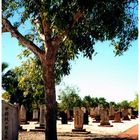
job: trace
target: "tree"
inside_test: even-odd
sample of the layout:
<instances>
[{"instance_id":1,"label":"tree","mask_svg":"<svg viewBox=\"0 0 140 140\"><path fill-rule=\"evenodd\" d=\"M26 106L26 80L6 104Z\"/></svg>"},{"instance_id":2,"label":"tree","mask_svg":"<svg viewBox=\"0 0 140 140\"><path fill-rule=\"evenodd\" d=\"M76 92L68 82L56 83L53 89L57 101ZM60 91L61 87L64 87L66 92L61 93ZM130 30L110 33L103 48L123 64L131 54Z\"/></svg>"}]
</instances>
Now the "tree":
<instances>
[{"instance_id":1,"label":"tree","mask_svg":"<svg viewBox=\"0 0 140 140\"><path fill-rule=\"evenodd\" d=\"M138 93L136 93L135 98L134 100L130 101L129 106L137 110L138 110L139 101L138 98Z\"/></svg>"},{"instance_id":2,"label":"tree","mask_svg":"<svg viewBox=\"0 0 140 140\"><path fill-rule=\"evenodd\" d=\"M56 104L55 83L55 79L54 68L58 58L61 60L62 66L62 70L66 70L69 65L69 60L73 59L78 56L79 52L83 52L83 55L91 59L94 52L95 52L94 47L95 42L98 41L112 40L112 44L113 44L116 51L116 55L120 55L128 49L130 45L131 41L137 39L138 30L137 29L137 13L134 17L137 6L137 0L122 0L118 1L114 0L108 1L104 0L91 1L93 0L70 0L72 1L64 0L32 0L28 1L8 0L2 0L2 32L10 32L13 37L17 38L21 45L25 46L30 50L37 56L40 61L42 65L44 85L45 95L45 100L47 111L46 117L46 121L45 140L57 140L56 129ZM23 23L28 29L30 24L32 28L28 30L29 33L27 34L21 30Z\"/></svg>"},{"instance_id":3,"label":"tree","mask_svg":"<svg viewBox=\"0 0 140 140\"><path fill-rule=\"evenodd\" d=\"M98 102L100 103L97 103L104 106L102 107L106 107L104 108L109 107L109 103L107 102L105 98L101 97L99 99L98 97Z\"/></svg>"},{"instance_id":4,"label":"tree","mask_svg":"<svg viewBox=\"0 0 140 140\"><path fill-rule=\"evenodd\" d=\"M2 77L2 85L3 89L7 92L3 93L6 95L3 95L3 97L8 95L9 93L9 102L13 104L13 103L17 102L16 103L22 104L24 101L23 91L18 87L18 80L17 75L12 71L14 70L8 70Z\"/></svg>"},{"instance_id":5,"label":"tree","mask_svg":"<svg viewBox=\"0 0 140 140\"><path fill-rule=\"evenodd\" d=\"M131 106L129 106L129 102L127 100L123 100L125 101L120 102L120 107L122 108L127 109Z\"/></svg>"},{"instance_id":6,"label":"tree","mask_svg":"<svg viewBox=\"0 0 140 140\"><path fill-rule=\"evenodd\" d=\"M4 72L4 71L8 66L9 65L5 62L3 62L2 65L2 72Z\"/></svg>"},{"instance_id":7,"label":"tree","mask_svg":"<svg viewBox=\"0 0 140 140\"><path fill-rule=\"evenodd\" d=\"M60 101L59 106L61 110L65 111L67 109L71 109L71 111L74 107L78 107L81 106L81 99L78 95L79 92L77 88L68 86L64 87L66 88L60 90L59 93L59 99Z\"/></svg>"},{"instance_id":8,"label":"tree","mask_svg":"<svg viewBox=\"0 0 140 140\"><path fill-rule=\"evenodd\" d=\"M44 102L44 88L42 74L42 68L40 64L39 64L35 58L33 58L29 57L26 61L22 62L22 65L19 66L14 69L14 71L16 74L18 78L18 87L22 90L24 91L24 96L28 96L27 95L31 98L32 107L37 107Z\"/></svg>"},{"instance_id":9,"label":"tree","mask_svg":"<svg viewBox=\"0 0 140 140\"><path fill-rule=\"evenodd\" d=\"M94 97L92 98L93 102L93 107L97 107L99 103L99 101L97 97Z\"/></svg>"},{"instance_id":10,"label":"tree","mask_svg":"<svg viewBox=\"0 0 140 140\"><path fill-rule=\"evenodd\" d=\"M93 106L93 101L91 96L89 95L87 96L85 96L82 101L82 105L88 108Z\"/></svg>"}]
</instances>

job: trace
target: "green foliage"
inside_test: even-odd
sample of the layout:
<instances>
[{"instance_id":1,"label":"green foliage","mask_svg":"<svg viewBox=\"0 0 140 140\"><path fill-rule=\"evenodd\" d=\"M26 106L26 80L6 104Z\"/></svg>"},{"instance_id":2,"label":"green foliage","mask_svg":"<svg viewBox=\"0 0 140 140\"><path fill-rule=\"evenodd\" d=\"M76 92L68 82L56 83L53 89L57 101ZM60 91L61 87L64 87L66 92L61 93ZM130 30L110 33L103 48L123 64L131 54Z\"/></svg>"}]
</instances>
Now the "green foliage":
<instances>
[{"instance_id":1,"label":"green foliage","mask_svg":"<svg viewBox=\"0 0 140 140\"><path fill-rule=\"evenodd\" d=\"M82 106L86 107L89 108L87 107L92 107L93 105L93 101L91 96L89 95L87 96L85 96L82 101Z\"/></svg>"},{"instance_id":2,"label":"green foliage","mask_svg":"<svg viewBox=\"0 0 140 140\"><path fill-rule=\"evenodd\" d=\"M23 93L25 97L28 96L30 97L32 101L32 105L39 105L42 101L44 97L44 87L42 73L42 68L39 62L35 59L30 57L30 58L23 62L21 66L15 68L14 70L18 77L18 87L24 91L24 93Z\"/></svg>"},{"instance_id":3,"label":"green foliage","mask_svg":"<svg viewBox=\"0 0 140 140\"><path fill-rule=\"evenodd\" d=\"M60 102L59 105L60 109L64 111L64 110L69 109L73 109L73 107L80 107L81 105L81 99L78 95L79 92L77 88L68 86L64 87L66 88L60 90L59 93L59 98Z\"/></svg>"},{"instance_id":4,"label":"green foliage","mask_svg":"<svg viewBox=\"0 0 140 140\"><path fill-rule=\"evenodd\" d=\"M2 72L4 72L4 70L8 67L8 63L4 62L2 64Z\"/></svg>"},{"instance_id":5,"label":"green foliage","mask_svg":"<svg viewBox=\"0 0 140 140\"><path fill-rule=\"evenodd\" d=\"M10 93L9 92L6 92L2 93L2 98L7 101L11 100L10 99Z\"/></svg>"},{"instance_id":6,"label":"green foliage","mask_svg":"<svg viewBox=\"0 0 140 140\"><path fill-rule=\"evenodd\" d=\"M100 105L104 105L102 106L106 108L109 107L109 103L107 102L105 98L101 97L97 99L99 100L98 101Z\"/></svg>"},{"instance_id":7,"label":"green foliage","mask_svg":"<svg viewBox=\"0 0 140 140\"><path fill-rule=\"evenodd\" d=\"M17 75L12 71L14 70L10 70L8 71L3 75L2 76L2 85L3 89L7 92L3 95L3 97L8 96L9 96L9 102L12 103L16 103L14 102L22 104L24 99L23 92L18 86L18 82Z\"/></svg>"},{"instance_id":8,"label":"green foliage","mask_svg":"<svg viewBox=\"0 0 140 140\"><path fill-rule=\"evenodd\" d=\"M134 108L134 109L138 110L139 103L138 94L139 93L136 93L135 98L134 100L129 103L130 107Z\"/></svg>"},{"instance_id":9,"label":"green foliage","mask_svg":"<svg viewBox=\"0 0 140 140\"><path fill-rule=\"evenodd\" d=\"M39 42L38 46L43 49L44 44L43 40L39 37L38 31L43 32L42 23L43 19L47 20L48 25L51 29L51 39L53 39L56 35L65 33L64 39L61 43L60 47L59 52L66 57L63 61L66 66L70 65L67 60L72 59L76 56L82 51L83 55L91 59L92 55L95 51L94 49L94 45L96 41L100 41L111 40L115 51L116 55L120 55L128 49L130 45L131 41L136 40L138 35L137 23L138 21L137 16L138 0L122 0L118 1L114 0L109 1L103 0L101 1L97 0L93 1L89 0L86 1L82 0L45 0L41 1L37 0L29 0L31 1L23 0L19 1L15 0L2 0L2 13L4 17L11 17L18 16L19 21L15 21L18 27L26 22L24 21L30 21L31 28L30 33L26 33L26 37L36 43ZM36 28L35 20L38 20L39 27ZM61 49L65 50L64 55ZM71 55L68 57L69 52Z\"/></svg>"},{"instance_id":10,"label":"green foliage","mask_svg":"<svg viewBox=\"0 0 140 140\"><path fill-rule=\"evenodd\" d=\"M119 103L119 104L121 108L127 109L131 106L129 106L129 102L126 100L123 101Z\"/></svg>"}]
</instances>

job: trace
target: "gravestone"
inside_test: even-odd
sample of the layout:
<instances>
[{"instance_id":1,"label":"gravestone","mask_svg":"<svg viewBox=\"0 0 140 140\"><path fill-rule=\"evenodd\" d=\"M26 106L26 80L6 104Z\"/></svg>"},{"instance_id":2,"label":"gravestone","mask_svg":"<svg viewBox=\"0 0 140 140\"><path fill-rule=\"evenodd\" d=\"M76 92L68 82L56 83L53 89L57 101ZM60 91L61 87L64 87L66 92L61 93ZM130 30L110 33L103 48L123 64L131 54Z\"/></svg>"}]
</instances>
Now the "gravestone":
<instances>
[{"instance_id":1,"label":"gravestone","mask_svg":"<svg viewBox=\"0 0 140 140\"><path fill-rule=\"evenodd\" d=\"M121 118L121 116L120 111L116 111L118 112L115 112L114 120L113 123L122 123Z\"/></svg>"},{"instance_id":2,"label":"gravestone","mask_svg":"<svg viewBox=\"0 0 140 140\"><path fill-rule=\"evenodd\" d=\"M47 105L43 104L41 105L40 106L40 117L39 121L40 127L45 128L46 121L45 117L46 113L46 106Z\"/></svg>"},{"instance_id":3,"label":"gravestone","mask_svg":"<svg viewBox=\"0 0 140 140\"><path fill-rule=\"evenodd\" d=\"M68 121L72 121L72 119L71 110L68 109L64 112L67 113L67 119Z\"/></svg>"},{"instance_id":4,"label":"gravestone","mask_svg":"<svg viewBox=\"0 0 140 140\"><path fill-rule=\"evenodd\" d=\"M115 111L113 107L111 106L109 109L109 120L114 120L114 115Z\"/></svg>"},{"instance_id":5,"label":"gravestone","mask_svg":"<svg viewBox=\"0 0 140 140\"><path fill-rule=\"evenodd\" d=\"M128 109L123 109L122 112L122 119L125 120L130 120L128 115L129 113L128 114Z\"/></svg>"},{"instance_id":6,"label":"gravestone","mask_svg":"<svg viewBox=\"0 0 140 140\"><path fill-rule=\"evenodd\" d=\"M94 115L95 121L92 122L99 123L101 119L100 120L100 116L101 112L100 114L101 110L100 106L96 107L95 107L94 111Z\"/></svg>"},{"instance_id":7,"label":"gravestone","mask_svg":"<svg viewBox=\"0 0 140 140\"><path fill-rule=\"evenodd\" d=\"M89 120L88 119L88 112L86 108L85 107L81 107L81 111L82 110L84 114L83 115L83 124L88 124Z\"/></svg>"},{"instance_id":8,"label":"gravestone","mask_svg":"<svg viewBox=\"0 0 140 140\"><path fill-rule=\"evenodd\" d=\"M109 120L109 114L107 109L105 109L101 110L100 114L101 112L100 116L101 120L100 121L100 125L98 126L102 126L111 127L114 125L110 125Z\"/></svg>"},{"instance_id":9,"label":"gravestone","mask_svg":"<svg viewBox=\"0 0 140 140\"><path fill-rule=\"evenodd\" d=\"M74 107L74 129L72 129L72 132L76 132L74 131L79 132L77 131L81 132L85 132L85 129L83 129L83 111L78 107Z\"/></svg>"},{"instance_id":10,"label":"gravestone","mask_svg":"<svg viewBox=\"0 0 140 140\"><path fill-rule=\"evenodd\" d=\"M137 118L139 113L138 110L136 110L132 109L132 116L133 114L135 118Z\"/></svg>"},{"instance_id":11,"label":"gravestone","mask_svg":"<svg viewBox=\"0 0 140 140\"><path fill-rule=\"evenodd\" d=\"M94 118L95 116L95 110L94 112L95 109L94 108L90 108L90 113L89 113L91 118Z\"/></svg>"},{"instance_id":12,"label":"gravestone","mask_svg":"<svg viewBox=\"0 0 140 140\"><path fill-rule=\"evenodd\" d=\"M38 116L39 114L38 109L34 109L33 112L33 121L38 121Z\"/></svg>"},{"instance_id":13,"label":"gravestone","mask_svg":"<svg viewBox=\"0 0 140 140\"><path fill-rule=\"evenodd\" d=\"M128 109L129 114L131 119L135 119L136 118L134 114L133 116L132 109L130 109L132 108Z\"/></svg>"},{"instance_id":14,"label":"gravestone","mask_svg":"<svg viewBox=\"0 0 140 140\"><path fill-rule=\"evenodd\" d=\"M26 124L27 120L26 119L26 110L24 106L25 105L21 105L19 112L19 118L20 124Z\"/></svg>"},{"instance_id":15,"label":"gravestone","mask_svg":"<svg viewBox=\"0 0 140 140\"><path fill-rule=\"evenodd\" d=\"M2 140L18 140L18 129L19 125L18 118L18 107L14 105L8 103L2 100Z\"/></svg>"},{"instance_id":16,"label":"gravestone","mask_svg":"<svg viewBox=\"0 0 140 140\"><path fill-rule=\"evenodd\" d=\"M67 112L62 111L60 114L61 120L62 125L63 124L67 124L68 119L67 118Z\"/></svg>"}]
</instances>

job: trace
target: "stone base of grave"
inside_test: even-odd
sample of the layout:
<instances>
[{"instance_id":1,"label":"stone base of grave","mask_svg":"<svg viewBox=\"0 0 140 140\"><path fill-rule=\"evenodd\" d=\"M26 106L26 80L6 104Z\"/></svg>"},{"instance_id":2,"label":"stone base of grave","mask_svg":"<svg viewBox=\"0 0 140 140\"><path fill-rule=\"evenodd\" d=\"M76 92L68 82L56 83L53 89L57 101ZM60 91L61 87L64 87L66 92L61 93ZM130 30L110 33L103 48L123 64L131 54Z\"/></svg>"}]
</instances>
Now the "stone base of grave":
<instances>
[{"instance_id":1,"label":"stone base of grave","mask_svg":"<svg viewBox=\"0 0 140 140\"><path fill-rule=\"evenodd\" d=\"M109 124L111 123L99 123L101 124L97 126L102 127L112 127L114 126Z\"/></svg>"},{"instance_id":2,"label":"stone base of grave","mask_svg":"<svg viewBox=\"0 0 140 140\"><path fill-rule=\"evenodd\" d=\"M41 125L37 127L34 128L38 130L39 129L45 129L45 125Z\"/></svg>"},{"instance_id":3,"label":"stone base of grave","mask_svg":"<svg viewBox=\"0 0 140 140\"><path fill-rule=\"evenodd\" d=\"M124 116L122 120L130 120L128 116L125 116L125 118Z\"/></svg>"},{"instance_id":4,"label":"stone base of grave","mask_svg":"<svg viewBox=\"0 0 140 140\"><path fill-rule=\"evenodd\" d=\"M100 123L100 120L93 120L92 123Z\"/></svg>"},{"instance_id":5,"label":"stone base of grave","mask_svg":"<svg viewBox=\"0 0 140 140\"><path fill-rule=\"evenodd\" d=\"M114 116L109 116L109 120L114 120Z\"/></svg>"},{"instance_id":6,"label":"stone base of grave","mask_svg":"<svg viewBox=\"0 0 140 140\"><path fill-rule=\"evenodd\" d=\"M121 121L112 121L112 123L124 123Z\"/></svg>"},{"instance_id":7,"label":"stone base of grave","mask_svg":"<svg viewBox=\"0 0 140 140\"><path fill-rule=\"evenodd\" d=\"M135 115L131 115L131 119L136 119Z\"/></svg>"},{"instance_id":8,"label":"stone base of grave","mask_svg":"<svg viewBox=\"0 0 140 140\"><path fill-rule=\"evenodd\" d=\"M38 121L38 119L34 119L31 121Z\"/></svg>"},{"instance_id":9,"label":"stone base of grave","mask_svg":"<svg viewBox=\"0 0 140 140\"><path fill-rule=\"evenodd\" d=\"M20 121L21 126L22 125L27 124L27 121Z\"/></svg>"},{"instance_id":10,"label":"stone base of grave","mask_svg":"<svg viewBox=\"0 0 140 140\"><path fill-rule=\"evenodd\" d=\"M34 129L30 129L30 131L34 132L35 131L41 132L45 132L45 128L38 128L40 127Z\"/></svg>"},{"instance_id":11,"label":"stone base of grave","mask_svg":"<svg viewBox=\"0 0 140 140\"><path fill-rule=\"evenodd\" d=\"M99 123L101 119L100 120L100 116L95 116L95 120L91 121L94 123Z\"/></svg>"},{"instance_id":12,"label":"stone base of grave","mask_svg":"<svg viewBox=\"0 0 140 140\"><path fill-rule=\"evenodd\" d=\"M87 129L72 129L72 133L83 134L89 134L91 132L87 131L85 130Z\"/></svg>"}]
</instances>

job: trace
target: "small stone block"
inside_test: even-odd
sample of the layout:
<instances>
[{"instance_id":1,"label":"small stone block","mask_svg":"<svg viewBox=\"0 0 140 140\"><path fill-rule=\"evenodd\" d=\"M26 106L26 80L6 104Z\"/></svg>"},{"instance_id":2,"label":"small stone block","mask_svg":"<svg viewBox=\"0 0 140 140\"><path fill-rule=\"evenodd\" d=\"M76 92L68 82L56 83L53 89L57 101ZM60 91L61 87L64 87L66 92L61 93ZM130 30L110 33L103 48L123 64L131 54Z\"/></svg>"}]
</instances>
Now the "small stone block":
<instances>
[{"instance_id":1,"label":"small stone block","mask_svg":"<svg viewBox=\"0 0 140 140\"><path fill-rule=\"evenodd\" d=\"M72 132L86 132L86 129L72 129Z\"/></svg>"},{"instance_id":2,"label":"small stone block","mask_svg":"<svg viewBox=\"0 0 140 140\"><path fill-rule=\"evenodd\" d=\"M97 125L100 127L113 127L113 125Z\"/></svg>"}]
</instances>

